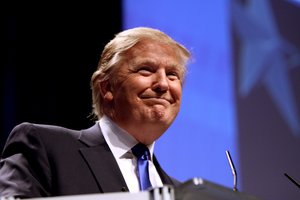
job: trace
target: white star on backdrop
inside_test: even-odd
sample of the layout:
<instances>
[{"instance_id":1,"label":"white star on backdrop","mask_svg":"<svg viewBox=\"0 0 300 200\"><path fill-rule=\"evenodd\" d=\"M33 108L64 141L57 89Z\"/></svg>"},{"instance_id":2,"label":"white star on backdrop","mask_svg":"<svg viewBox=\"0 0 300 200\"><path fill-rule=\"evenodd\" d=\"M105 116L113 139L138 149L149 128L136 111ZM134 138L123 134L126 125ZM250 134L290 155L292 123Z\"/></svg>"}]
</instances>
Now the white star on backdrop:
<instances>
[{"instance_id":1,"label":"white star on backdrop","mask_svg":"<svg viewBox=\"0 0 300 200\"><path fill-rule=\"evenodd\" d=\"M300 136L300 120L292 90L292 86L289 79L289 70L300 65L300 53L298 49L282 37L279 32L268 0L254 0L246 2L248 3L244 6L236 1L232 2L233 25L237 33L241 40L240 56L239 61L240 72L239 77L239 91L242 96L247 96L251 91L255 85L260 84L264 85L292 131L295 135Z\"/></svg>"}]
</instances>

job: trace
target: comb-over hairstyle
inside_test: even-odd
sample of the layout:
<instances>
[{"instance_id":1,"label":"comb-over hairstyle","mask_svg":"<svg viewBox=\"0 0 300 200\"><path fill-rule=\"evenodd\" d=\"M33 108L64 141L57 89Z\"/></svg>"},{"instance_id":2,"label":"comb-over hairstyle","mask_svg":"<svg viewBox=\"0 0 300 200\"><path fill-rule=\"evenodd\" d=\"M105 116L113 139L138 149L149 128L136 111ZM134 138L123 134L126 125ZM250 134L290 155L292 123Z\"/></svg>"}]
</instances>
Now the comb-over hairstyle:
<instances>
[{"instance_id":1,"label":"comb-over hairstyle","mask_svg":"<svg viewBox=\"0 0 300 200\"><path fill-rule=\"evenodd\" d=\"M116 34L114 38L105 46L100 58L97 69L93 74L91 78L92 100L93 115L99 119L103 116L103 98L100 92L100 83L105 81L114 79L114 73L118 68L122 62L124 58L124 54L138 43L139 43L145 40L150 40L166 44L175 49L179 57L182 62L182 77L184 78L186 72L186 68L187 62L190 57L190 53L184 46L180 44L163 32L157 29L146 27L138 27L129 29Z\"/></svg>"}]
</instances>

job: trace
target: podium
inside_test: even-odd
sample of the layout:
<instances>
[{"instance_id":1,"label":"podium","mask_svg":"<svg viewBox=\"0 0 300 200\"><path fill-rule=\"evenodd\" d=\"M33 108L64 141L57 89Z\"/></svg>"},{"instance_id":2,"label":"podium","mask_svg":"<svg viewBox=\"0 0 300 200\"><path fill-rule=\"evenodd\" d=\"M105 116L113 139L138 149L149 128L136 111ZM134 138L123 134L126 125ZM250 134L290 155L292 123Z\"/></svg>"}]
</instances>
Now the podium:
<instances>
[{"instance_id":1,"label":"podium","mask_svg":"<svg viewBox=\"0 0 300 200\"><path fill-rule=\"evenodd\" d=\"M74 195L64 196L50 197L32 198L26 200L260 200L256 197L242 192L234 191L231 189L215 183L206 180L201 178L194 178L187 181L176 187L166 185L162 187L152 188L147 191L137 192L139 193L119 192L114 193L94 194ZM18 200L12 197L2 198L0 200Z\"/></svg>"},{"instance_id":2,"label":"podium","mask_svg":"<svg viewBox=\"0 0 300 200\"><path fill-rule=\"evenodd\" d=\"M148 191L144 191L135 193L123 192L108 193L98 194L92 194L72 195L63 196L51 197L45 197L21 199L24 200L175 200L174 192L174 188L171 186L166 185L166 186L155 188L153 188ZM18 198L10 197L6 197L4 198L0 198L0 200L19 200Z\"/></svg>"},{"instance_id":3,"label":"podium","mask_svg":"<svg viewBox=\"0 0 300 200\"><path fill-rule=\"evenodd\" d=\"M223 186L206 180L201 178L194 178L192 179L187 181L175 188L175 200L259 200L258 198L252 195L241 192L235 191L232 190L234 189L228 188Z\"/></svg>"}]
</instances>

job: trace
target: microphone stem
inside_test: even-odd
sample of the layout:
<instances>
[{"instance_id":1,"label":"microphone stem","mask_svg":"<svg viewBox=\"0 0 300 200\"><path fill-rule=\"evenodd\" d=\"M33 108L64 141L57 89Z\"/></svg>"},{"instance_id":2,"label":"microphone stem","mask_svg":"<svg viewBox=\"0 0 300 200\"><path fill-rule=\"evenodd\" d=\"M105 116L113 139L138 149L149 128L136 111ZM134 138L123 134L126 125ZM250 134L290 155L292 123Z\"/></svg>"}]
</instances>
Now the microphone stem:
<instances>
[{"instance_id":1,"label":"microphone stem","mask_svg":"<svg viewBox=\"0 0 300 200\"><path fill-rule=\"evenodd\" d=\"M293 183L299 188L300 188L300 184L298 183L296 183L298 182L286 173L283 174Z\"/></svg>"},{"instance_id":2,"label":"microphone stem","mask_svg":"<svg viewBox=\"0 0 300 200\"><path fill-rule=\"evenodd\" d=\"M232 173L234 179L233 180L233 191L238 191L237 186L237 175L236 170L234 165L230 154L228 150L226 152L227 158L229 162Z\"/></svg>"}]
</instances>

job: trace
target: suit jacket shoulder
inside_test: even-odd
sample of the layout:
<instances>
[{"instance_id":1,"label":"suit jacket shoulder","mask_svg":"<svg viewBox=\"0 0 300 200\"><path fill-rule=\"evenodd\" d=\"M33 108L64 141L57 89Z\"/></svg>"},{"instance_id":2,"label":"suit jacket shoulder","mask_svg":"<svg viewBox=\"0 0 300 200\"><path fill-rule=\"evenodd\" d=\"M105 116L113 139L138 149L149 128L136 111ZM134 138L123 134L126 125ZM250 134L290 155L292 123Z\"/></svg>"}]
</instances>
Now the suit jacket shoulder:
<instances>
[{"instance_id":1,"label":"suit jacket shoulder","mask_svg":"<svg viewBox=\"0 0 300 200\"><path fill-rule=\"evenodd\" d=\"M84 157L81 153L82 149L91 148L86 143L80 140L81 135L88 132L89 129L81 131L73 130L58 126L26 123L22 123L14 128L9 136L2 155L0 167L0 196L36 197L43 196L54 196L74 194L80 194L102 192L91 170ZM92 127L94 131L91 135L98 135L99 140L101 140L101 134L96 125ZM89 136L84 137L89 138Z\"/></svg>"},{"instance_id":2,"label":"suit jacket shoulder","mask_svg":"<svg viewBox=\"0 0 300 200\"><path fill-rule=\"evenodd\" d=\"M58 126L27 123L22 123L14 128L9 136L3 152L0 164L0 196L7 197L12 196L25 198L82 194L97 193L128 191L128 188L116 161L105 140L98 124L84 130L73 130ZM154 162L164 184L169 184L173 185L177 183L166 174L155 158Z\"/></svg>"}]
</instances>

